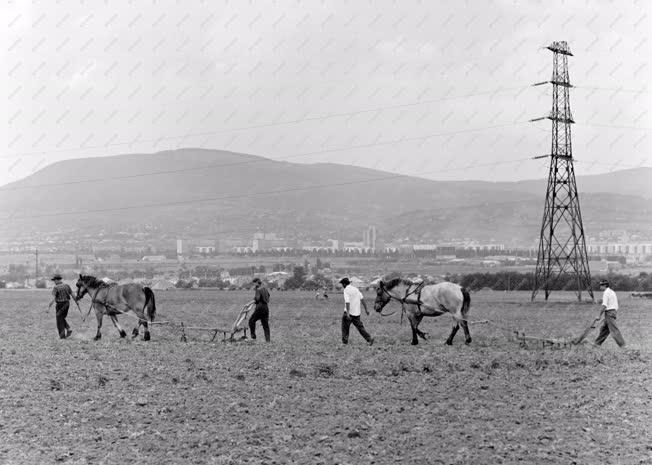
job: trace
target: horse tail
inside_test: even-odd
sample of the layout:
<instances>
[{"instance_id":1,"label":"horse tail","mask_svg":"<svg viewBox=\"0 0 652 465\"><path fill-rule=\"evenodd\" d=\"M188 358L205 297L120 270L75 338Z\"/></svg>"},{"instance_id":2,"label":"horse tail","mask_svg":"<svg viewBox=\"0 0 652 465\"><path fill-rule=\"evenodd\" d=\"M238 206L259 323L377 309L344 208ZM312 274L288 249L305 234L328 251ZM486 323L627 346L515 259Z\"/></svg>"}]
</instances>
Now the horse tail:
<instances>
[{"instance_id":1,"label":"horse tail","mask_svg":"<svg viewBox=\"0 0 652 465\"><path fill-rule=\"evenodd\" d=\"M146 299L143 311L147 310L147 315L150 321L153 322L155 318L156 310L155 297L153 291L148 287L144 287L143 290L145 294Z\"/></svg>"},{"instance_id":2,"label":"horse tail","mask_svg":"<svg viewBox=\"0 0 652 465\"><path fill-rule=\"evenodd\" d=\"M461 290L463 297L463 301L461 311L463 318L467 318L466 317L469 311L471 300L470 295L468 291L465 287L462 287Z\"/></svg>"}]
</instances>

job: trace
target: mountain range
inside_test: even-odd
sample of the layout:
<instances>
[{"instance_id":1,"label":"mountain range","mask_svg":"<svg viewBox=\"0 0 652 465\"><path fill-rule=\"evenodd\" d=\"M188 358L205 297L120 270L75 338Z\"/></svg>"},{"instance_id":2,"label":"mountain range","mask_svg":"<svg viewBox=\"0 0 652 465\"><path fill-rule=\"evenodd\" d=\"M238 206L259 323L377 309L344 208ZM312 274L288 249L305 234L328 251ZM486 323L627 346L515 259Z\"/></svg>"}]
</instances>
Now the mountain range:
<instances>
[{"instance_id":1,"label":"mountain range","mask_svg":"<svg viewBox=\"0 0 652 465\"><path fill-rule=\"evenodd\" d=\"M111 232L144 226L161 234L210 237L250 237L252 232L260 230L301 238L335 237L358 239L367 225L376 225L381 237L388 239L399 237L422 241L468 238L529 245L538 237L547 179L511 182L461 181L437 181L351 166L328 163L293 163L233 152L189 148L150 154L135 154L61 161L46 167L26 178L0 188L0 237L7 238L26 233L39 234L50 231ZM610 229L651 229L650 206L652 202L652 168L639 168L598 175L577 176L586 236Z\"/></svg>"}]
</instances>

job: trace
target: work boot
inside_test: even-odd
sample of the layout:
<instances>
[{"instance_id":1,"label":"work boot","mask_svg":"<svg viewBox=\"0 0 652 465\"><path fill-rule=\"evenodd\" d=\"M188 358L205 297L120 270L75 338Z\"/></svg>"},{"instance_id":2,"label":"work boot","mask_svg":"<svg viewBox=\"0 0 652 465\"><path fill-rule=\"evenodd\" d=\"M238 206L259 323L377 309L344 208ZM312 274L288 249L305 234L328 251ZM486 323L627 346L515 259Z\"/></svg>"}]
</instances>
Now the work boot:
<instances>
[{"instance_id":1,"label":"work boot","mask_svg":"<svg viewBox=\"0 0 652 465\"><path fill-rule=\"evenodd\" d=\"M72 333L73 332L72 329L68 328L67 330L66 328L66 333L65 338L70 337L70 336Z\"/></svg>"},{"instance_id":2,"label":"work boot","mask_svg":"<svg viewBox=\"0 0 652 465\"><path fill-rule=\"evenodd\" d=\"M368 345L371 346L372 346L374 342L374 338L372 337L371 337L368 342Z\"/></svg>"}]
</instances>

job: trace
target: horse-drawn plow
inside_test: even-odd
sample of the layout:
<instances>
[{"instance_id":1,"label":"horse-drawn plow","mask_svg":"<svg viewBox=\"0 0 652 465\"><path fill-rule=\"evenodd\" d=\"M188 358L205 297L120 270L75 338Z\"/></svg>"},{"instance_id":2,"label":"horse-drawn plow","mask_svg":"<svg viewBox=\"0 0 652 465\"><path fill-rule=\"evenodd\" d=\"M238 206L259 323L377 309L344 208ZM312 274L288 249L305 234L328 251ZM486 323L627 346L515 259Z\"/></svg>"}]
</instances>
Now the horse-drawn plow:
<instances>
[{"instance_id":1,"label":"horse-drawn plow","mask_svg":"<svg viewBox=\"0 0 652 465\"><path fill-rule=\"evenodd\" d=\"M468 321L468 324L472 325L485 324L493 327L497 329L505 336L508 341L514 342L518 342L523 349L535 345L544 348L551 348L556 349L569 348L581 343L586 336L587 332L583 337L571 339L567 338L561 338L539 337L530 335L519 329L510 328L490 320L479 320L475 321Z\"/></svg>"},{"instance_id":2,"label":"horse-drawn plow","mask_svg":"<svg viewBox=\"0 0 652 465\"><path fill-rule=\"evenodd\" d=\"M182 321L179 325L181 333L180 340L183 342L187 342L187 336L186 331L196 331L212 333L211 342L215 340L218 334L222 333L222 342L231 341L243 340L247 338L247 330L246 321L250 311L254 308L254 301L250 301L242 307L238 314L236 319L230 328L220 327L208 327L186 326ZM241 332L243 334L236 340L235 335ZM229 335L227 340L227 334Z\"/></svg>"},{"instance_id":3,"label":"horse-drawn plow","mask_svg":"<svg viewBox=\"0 0 652 465\"><path fill-rule=\"evenodd\" d=\"M214 342L220 332L222 335L222 342L233 342L247 339L247 326L246 322L250 312L254 308L255 302L251 300L241 308L233 324L229 327L215 327L187 326L184 322L162 321L147 321L149 325L173 327L180 332L180 342L188 342L188 337L187 332L192 331L213 333L210 342ZM123 315L142 322L144 320L135 314L128 312L122 311L103 302L115 315ZM93 307L89 308L89 312L84 316L83 312L76 301L83 323ZM240 337L236 338L237 333L242 333Z\"/></svg>"},{"instance_id":4,"label":"horse-drawn plow","mask_svg":"<svg viewBox=\"0 0 652 465\"><path fill-rule=\"evenodd\" d=\"M591 331L596 328L603 316L603 312L600 313L586 328L579 336L572 338L562 338L542 337L532 336L519 329L510 328L496 323L490 320L469 321L468 324L488 324L500 330L506 337L509 341L518 342L521 347L528 347L531 345L541 346L543 348L550 348L557 349L570 348L582 344Z\"/></svg>"},{"instance_id":5,"label":"horse-drawn plow","mask_svg":"<svg viewBox=\"0 0 652 465\"><path fill-rule=\"evenodd\" d=\"M413 332L412 345L418 344L418 336L426 340L425 333L419 330L418 326L424 316L436 317L447 314L453 319L452 331L446 342L450 346L460 326L464 331L467 345L472 341L468 325L487 324L501 331L509 340L518 342L521 347L527 347L534 344L543 348L569 348L582 343L591 330L595 328L602 316L602 312L580 336L575 338L557 338L532 336L519 329L503 325L489 319L472 321L468 317L471 300L468 290L456 284L448 282L426 285L424 281L404 278L395 278L386 282L379 278L371 284L376 290L375 310L382 316L390 316L397 312L383 313L383 309L389 302L394 301L401 305L401 325L406 314Z\"/></svg>"}]
</instances>

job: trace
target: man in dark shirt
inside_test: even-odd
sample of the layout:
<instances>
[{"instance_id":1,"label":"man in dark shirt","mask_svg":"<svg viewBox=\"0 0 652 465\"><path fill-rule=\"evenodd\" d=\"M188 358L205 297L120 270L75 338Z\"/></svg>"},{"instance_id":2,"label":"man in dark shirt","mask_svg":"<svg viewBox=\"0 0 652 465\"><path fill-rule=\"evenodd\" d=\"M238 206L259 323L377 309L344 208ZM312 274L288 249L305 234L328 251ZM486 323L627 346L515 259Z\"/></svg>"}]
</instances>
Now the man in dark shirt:
<instances>
[{"instance_id":1,"label":"man in dark shirt","mask_svg":"<svg viewBox=\"0 0 652 465\"><path fill-rule=\"evenodd\" d=\"M254 294L255 310L248 322L250 330L251 338L255 340L256 338L255 329L255 325L258 320L260 320L264 331L266 341L270 343L270 331L268 322L269 318L269 310L268 305L270 297L269 292L258 277L253 280L255 286L255 296Z\"/></svg>"},{"instance_id":2,"label":"man in dark shirt","mask_svg":"<svg viewBox=\"0 0 652 465\"><path fill-rule=\"evenodd\" d=\"M54 303L56 303L56 322L60 339L64 339L70 336L72 332L66 320L69 308L71 298L75 299L73 292L69 285L62 282L62 278L60 274L55 274L52 279L55 283L52 293L53 297L48 306L48 312Z\"/></svg>"}]
</instances>

